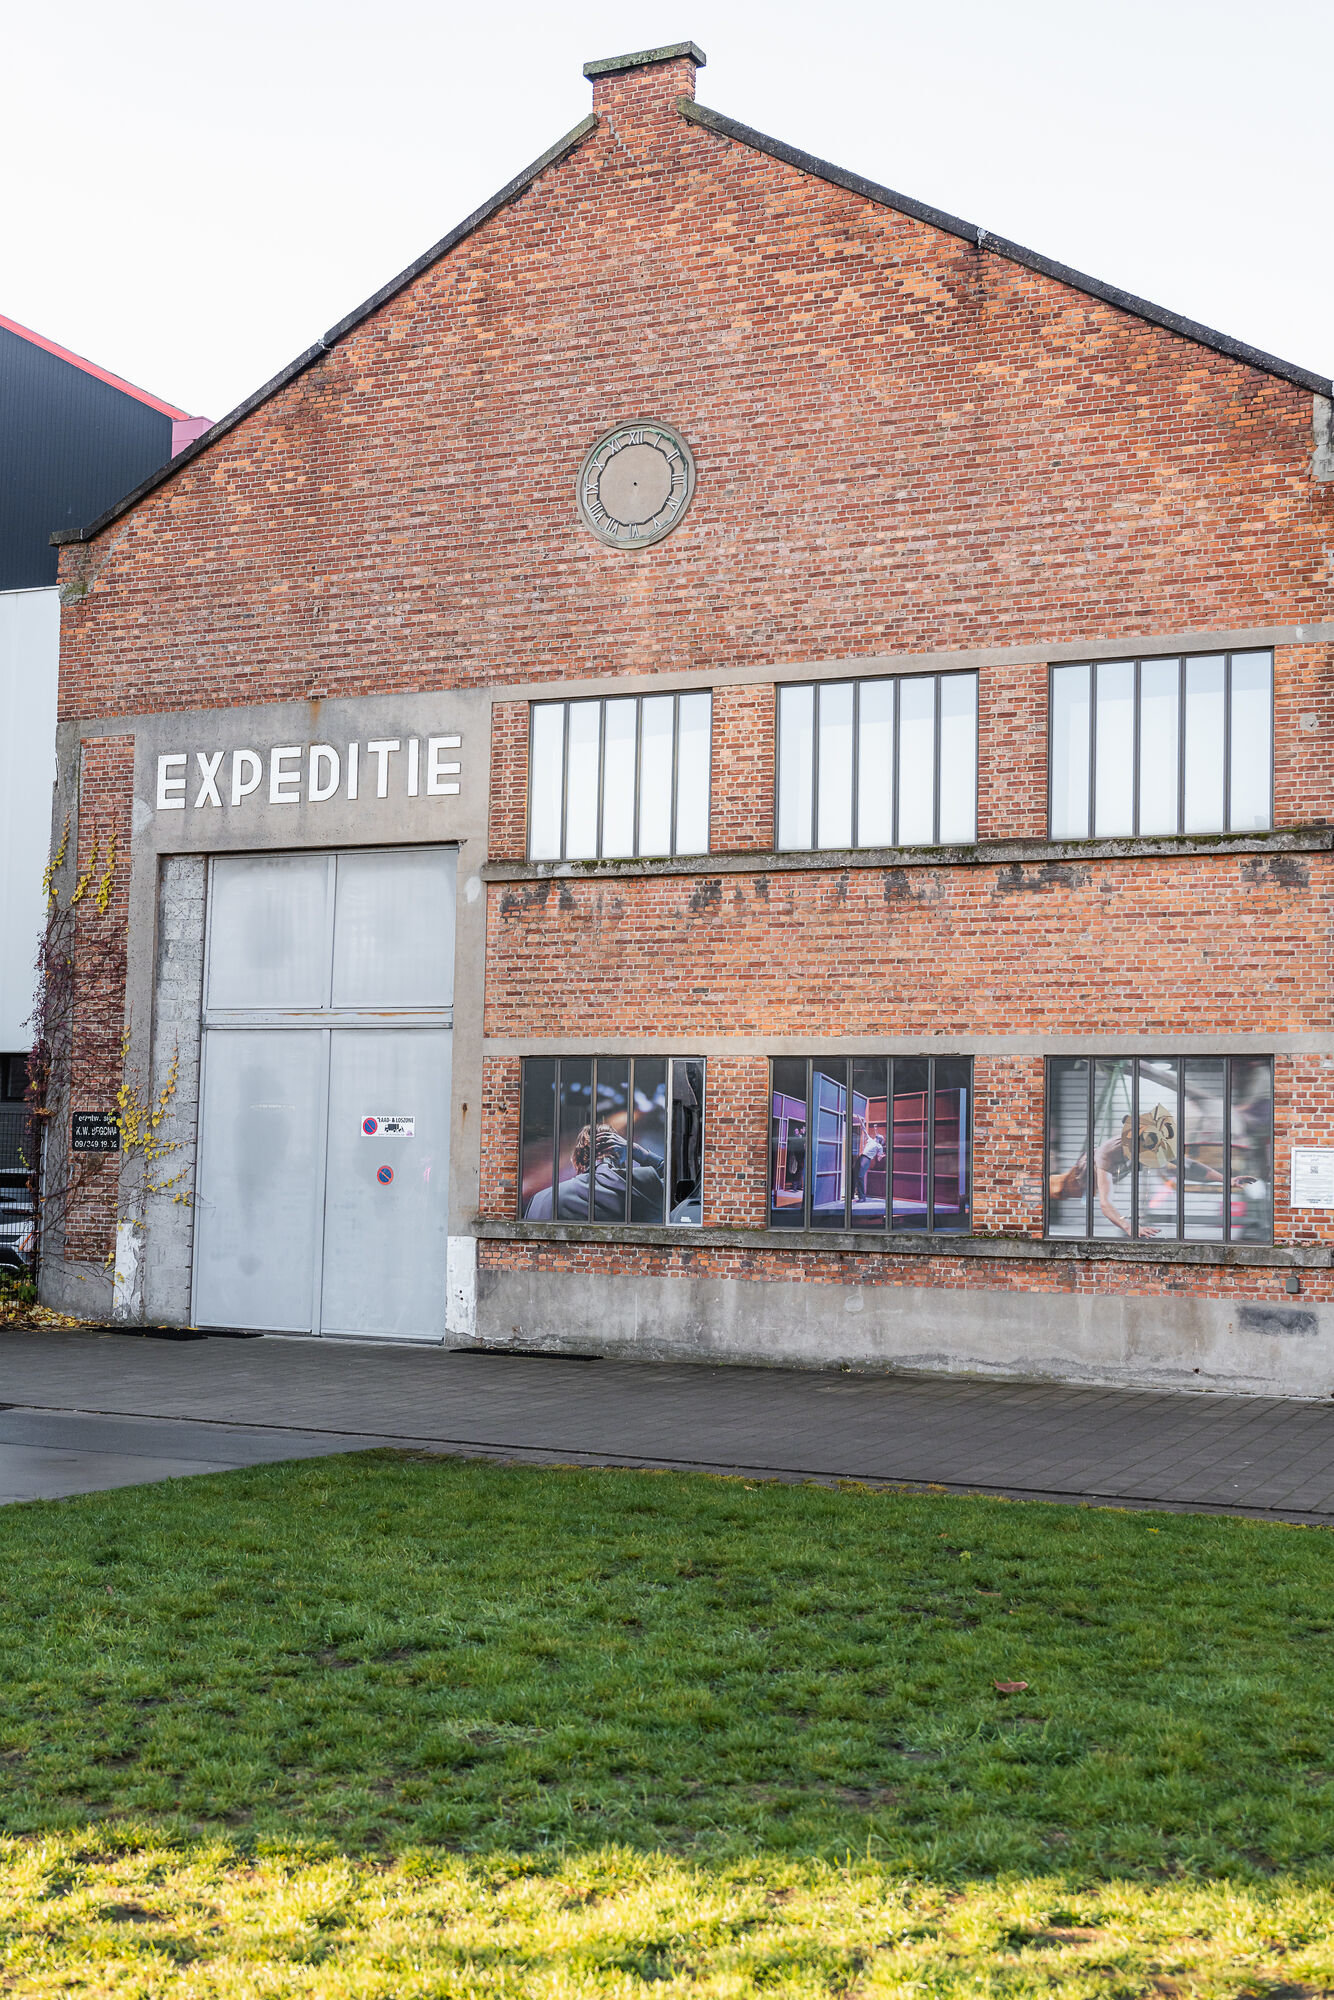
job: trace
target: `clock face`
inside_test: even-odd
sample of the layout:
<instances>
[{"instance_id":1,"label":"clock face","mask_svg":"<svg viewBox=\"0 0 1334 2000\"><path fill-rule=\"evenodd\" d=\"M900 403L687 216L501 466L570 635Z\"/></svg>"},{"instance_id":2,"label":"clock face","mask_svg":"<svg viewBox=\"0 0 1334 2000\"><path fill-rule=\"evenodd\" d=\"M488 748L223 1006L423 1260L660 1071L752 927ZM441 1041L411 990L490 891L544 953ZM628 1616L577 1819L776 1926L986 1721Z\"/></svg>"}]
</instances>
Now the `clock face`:
<instances>
[{"instance_id":1,"label":"clock face","mask_svg":"<svg viewBox=\"0 0 1334 2000\"><path fill-rule=\"evenodd\" d=\"M642 548L663 538L682 518L693 494L695 475L693 456L683 438L668 426L656 423L621 425L601 439L586 456L578 478L577 499L583 521L603 543L620 549Z\"/></svg>"}]
</instances>

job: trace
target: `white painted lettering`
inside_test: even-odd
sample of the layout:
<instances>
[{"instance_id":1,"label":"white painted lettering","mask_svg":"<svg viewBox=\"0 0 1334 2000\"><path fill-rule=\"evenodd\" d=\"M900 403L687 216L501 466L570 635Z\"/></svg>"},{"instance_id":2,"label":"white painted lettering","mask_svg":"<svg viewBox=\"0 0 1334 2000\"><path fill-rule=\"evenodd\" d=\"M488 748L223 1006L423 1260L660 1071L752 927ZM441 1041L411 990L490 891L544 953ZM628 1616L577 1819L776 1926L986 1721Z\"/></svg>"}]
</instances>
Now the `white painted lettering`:
<instances>
[{"instance_id":1,"label":"white painted lettering","mask_svg":"<svg viewBox=\"0 0 1334 2000\"><path fill-rule=\"evenodd\" d=\"M419 774L420 740L414 737L407 741L407 796L416 797L419 793Z\"/></svg>"},{"instance_id":2,"label":"white painted lettering","mask_svg":"<svg viewBox=\"0 0 1334 2000\"><path fill-rule=\"evenodd\" d=\"M359 766L359 744L354 742L348 746L347 759L347 796L350 801L354 801L358 798Z\"/></svg>"},{"instance_id":3,"label":"white painted lettering","mask_svg":"<svg viewBox=\"0 0 1334 2000\"><path fill-rule=\"evenodd\" d=\"M300 759L302 753L300 745L271 748L270 762L269 800L271 804L300 803L300 772L286 768L293 759Z\"/></svg>"},{"instance_id":4,"label":"white painted lettering","mask_svg":"<svg viewBox=\"0 0 1334 2000\"><path fill-rule=\"evenodd\" d=\"M428 796L458 794L460 789L459 783L446 781L460 772L460 763L443 761L441 753L447 749L458 748L461 744L461 736L456 734L427 738L427 753L426 792Z\"/></svg>"},{"instance_id":5,"label":"white painted lettering","mask_svg":"<svg viewBox=\"0 0 1334 2000\"><path fill-rule=\"evenodd\" d=\"M390 754L400 751L401 745L399 739L367 742L368 755L376 758L378 763L376 797L382 799L388 795L388 766Z\"/></svg>"},{"instance_id":6,"label":"white painted lettering","mask_svg":"<svg viewBox=\"0 0 1334 2000\"><path fill-rule=\"evenodd\" d=\"M221 750L208 756L201 752L196 752L196 762L202 781L194 803L194 809L198 810L207 803L221 807L222 801L217 788L217 776L225 753Z\"/></svg>"},{"instance_id":7,"label":"white painted lettering","mask_svg":"<svg viewBox=\"0 0 1334 2000\"><path fill-rule=\"evenodd\" d=\"M184 796L186 781L183 771L187 761L187 753L172 753L159 756L157 762L157 809L184 809L186 802ZM173 767L182 767L182 776L169 775Z\"/></svg>"},{"instance_id":8,"label":"white painted lettering","mask_svg":"<svg viewBox=\"0 0 1334 2000\"><path fill-rule=\"evenodd\" d=\"M323 802L334 796L339 788L341 773L341 762L336 748L326 744L311 745L309 756L308 799L313 803ZM326 769L329 775L326 782L319 775L321 768Z\"/></svg>"},{"instance_id":9,"label":"white painted lettering","mask_svg":"<svg viewBox=\"0 0 1334 2000\"><path fill-rule=\"evenodd\" d=\"M261 782L263 771L262 759L253 751L245 749L232 752L231 804L238 807L242 800L256 790Z\"/></svg>"}]
</instances>

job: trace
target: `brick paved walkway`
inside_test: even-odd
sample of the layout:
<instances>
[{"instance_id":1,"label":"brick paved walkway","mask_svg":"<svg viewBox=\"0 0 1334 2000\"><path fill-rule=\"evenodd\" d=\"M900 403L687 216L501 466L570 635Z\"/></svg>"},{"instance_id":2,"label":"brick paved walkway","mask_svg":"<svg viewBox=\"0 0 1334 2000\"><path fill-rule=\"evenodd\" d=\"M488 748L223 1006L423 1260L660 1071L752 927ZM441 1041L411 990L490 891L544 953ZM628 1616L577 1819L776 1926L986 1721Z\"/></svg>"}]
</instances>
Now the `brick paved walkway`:
<instances>
[{"instance_id":1,"label":"brick paved walkway","mask_svg":"<svg viewBox=\"0 0 1334 2000\"><path fill-rule=\"evenodd\" d=\"M1334 1522L1334 1404L1117 1391L970 1378L871 1376L536 1358L328 1341L210 1339L179 1343L91 1333L0 1332L0 1450L0 1500L80 1492L194 1471L392 1443L513 1460L668 1466L781 1477L852 1478L1040 1498L1244 1512Z\"/></svg>"}]
</instances>

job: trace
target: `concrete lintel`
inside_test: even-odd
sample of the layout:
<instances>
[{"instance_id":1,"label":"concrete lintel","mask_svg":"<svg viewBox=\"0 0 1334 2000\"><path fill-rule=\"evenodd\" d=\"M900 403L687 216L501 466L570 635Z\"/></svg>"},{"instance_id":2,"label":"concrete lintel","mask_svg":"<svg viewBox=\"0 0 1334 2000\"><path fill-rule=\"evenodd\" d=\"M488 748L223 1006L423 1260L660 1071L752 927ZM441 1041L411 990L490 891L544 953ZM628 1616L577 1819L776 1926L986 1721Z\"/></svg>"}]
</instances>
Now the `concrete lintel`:
<instances>
[{"instance_id":1,"label":"concrete lintel","mask_svg":"<svg viewBox=\"0 0 1334 2000\"><path fill-rule=\"evenodd\" d=\"M1121 860L1215 857L1259 853L1326 853L1334 849L1334 828L1305 828L1262 833L1059 841L1011 839L958 846L708 854L701 856L566 862L487 861L480 871L483 880L496 882L674 876L763 875L787 872L839 872L847 870L1046 865Z\"/></svg>"},{"instance_id":2,"label":"concrete lintel","mask_svg":"<svg viewBox=\"0 0 1334 2000\"><path fill-rule=\"evenodd\" d=\"M854 1056L994 1055L1014 1059L1054 1056L1311 1055L1334 1058L1334 1030L1128 1033L984 1032L935 1031L915 1034L791 1035L720 1034L685 1030L666 1036L650 1030L638 1035L486 1036L483 1054L489 1058L543 1055L621 1055L666 1054L739 1059L795 1055Z\"/></svg>"},{"instance_id":3,"label":"concrete lintel","mask_svg":"<svg viewBox=\"0 0 1334 2000\"><path fill-rule=\"evenodd\" d=\"M1334 1245L1272 1246L1241 1244L1088 1241L1008 1237L973 1237L863 1231L800 1231L709 1227L552 1224L478 1218L473 1231L482 1240L525 1242L627 1244L677 1249L718 1248L773 1250L810 1255L841 1253L1055 1263L1107 1261L1149 1265L1328 1269L1334 1262Z\"/></svg>"}]
</instances>

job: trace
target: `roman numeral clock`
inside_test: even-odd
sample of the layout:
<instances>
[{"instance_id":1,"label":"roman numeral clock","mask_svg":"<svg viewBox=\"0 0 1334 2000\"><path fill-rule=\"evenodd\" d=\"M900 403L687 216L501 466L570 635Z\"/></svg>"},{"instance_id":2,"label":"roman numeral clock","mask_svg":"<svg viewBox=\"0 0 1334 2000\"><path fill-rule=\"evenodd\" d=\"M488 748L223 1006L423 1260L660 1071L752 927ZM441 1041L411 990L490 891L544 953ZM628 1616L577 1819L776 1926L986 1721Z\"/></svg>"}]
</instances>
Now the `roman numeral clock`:
<instances>
[{"instance_id":1,"label":"roman numeral clock","mask_svg":"<svg viewBox=\"0 0 1334 2000\"><path fill-rule=\"evenodd\" d=\"M622 549L641 548L659 541L677 525L689 505L695 485L695 465L687 442L671 427L657 422L618 426L597 442L585 457L577 483L578 508L586 525L605 545Z\"/></svg>"}]
</instances>

